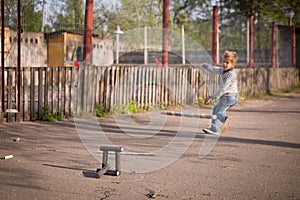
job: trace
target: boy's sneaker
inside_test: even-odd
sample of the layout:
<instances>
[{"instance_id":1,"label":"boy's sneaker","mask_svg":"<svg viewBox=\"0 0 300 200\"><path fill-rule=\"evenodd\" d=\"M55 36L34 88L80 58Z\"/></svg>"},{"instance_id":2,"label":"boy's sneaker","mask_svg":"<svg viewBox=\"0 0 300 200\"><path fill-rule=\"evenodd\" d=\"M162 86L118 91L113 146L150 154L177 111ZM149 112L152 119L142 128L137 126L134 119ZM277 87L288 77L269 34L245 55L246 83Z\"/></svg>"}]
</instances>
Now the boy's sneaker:
<instances>
[{"instance_id":1,"label":"boy's sneaker","mask_svg":"<svg viewBox=\"0 0 300 200\"><path fill-rule=\"evenodd\" d=\"M208 128L204 128L203 131L206 135L207 134L218 135L219 137L220 133L213 131Z\"/></svg>"},{"instance_id":2,"label":"boy's sneaker","mask_svg":"<svg viewBox=\"0 0 300 200\"><path fill-rule=\"evenodd\" d=\"M231 121L231 117L229 116L228 116L224 123L222 128L222 132L226 132L228 129L229 125Z\"/></svg>"}]
</instances>

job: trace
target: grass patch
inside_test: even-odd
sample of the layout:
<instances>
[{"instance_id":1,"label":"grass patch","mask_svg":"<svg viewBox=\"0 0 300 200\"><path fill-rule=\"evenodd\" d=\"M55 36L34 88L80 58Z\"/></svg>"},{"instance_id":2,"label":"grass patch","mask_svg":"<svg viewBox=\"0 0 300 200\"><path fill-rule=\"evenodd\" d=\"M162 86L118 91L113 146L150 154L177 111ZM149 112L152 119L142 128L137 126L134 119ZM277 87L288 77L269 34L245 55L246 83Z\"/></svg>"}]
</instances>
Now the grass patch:
<instances>
[{"instance_id":1,"label":"grass patch","mask_svg":"<svg viewBox=\"0 0 300 200\"><path fill-rule=\"evenodd\" d=\"M108 115L108 113L109 112L105 111L105 109L102 103L101 103L96 107L95 112L96 116L99 117L104 117Z\"/></svg>"},{"instance_id":2,"label":"grass patch","mask_svg":"<svg viewBox=\"0 0 300 200\"><path fill-rule=\"evenodd\" d=\"M52 122L61 121L62 119L62 117L58 112L54 113L51 112L49 107L44 107L42 111L43 113L42 120Z\"/></svg>"},{"instance_id":3,"label":"grass patch","mask_svg":"<svg viewBox=\"0 0 300 200\"><path fill-rule=\"evenodd\" d=\"M144 111L143 109L138 107L138 103L135 101L130 101L126 106L126 111L130 113L136 113Z\"/></svg>"}]
</instances>

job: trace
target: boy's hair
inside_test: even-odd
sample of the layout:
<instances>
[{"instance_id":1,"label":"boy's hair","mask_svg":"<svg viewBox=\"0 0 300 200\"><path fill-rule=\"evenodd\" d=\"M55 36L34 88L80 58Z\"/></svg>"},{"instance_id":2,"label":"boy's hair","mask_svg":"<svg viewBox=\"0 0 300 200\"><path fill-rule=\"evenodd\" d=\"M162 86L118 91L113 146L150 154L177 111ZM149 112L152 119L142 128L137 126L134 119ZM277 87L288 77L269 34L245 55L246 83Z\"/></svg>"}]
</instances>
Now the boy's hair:
<instances>
[{"instance_id":1,"label":"boy's hair","mask_svg":"<svg viewBox=\"0 0 300 200\"><path fill-rule=\"evenodd\" d=\"M224 56L223 54L223 59L230 61L234 66L237 62L238 58L238 57L237 53L232 51L225 51Z\"/></svg>"}]
</instances>

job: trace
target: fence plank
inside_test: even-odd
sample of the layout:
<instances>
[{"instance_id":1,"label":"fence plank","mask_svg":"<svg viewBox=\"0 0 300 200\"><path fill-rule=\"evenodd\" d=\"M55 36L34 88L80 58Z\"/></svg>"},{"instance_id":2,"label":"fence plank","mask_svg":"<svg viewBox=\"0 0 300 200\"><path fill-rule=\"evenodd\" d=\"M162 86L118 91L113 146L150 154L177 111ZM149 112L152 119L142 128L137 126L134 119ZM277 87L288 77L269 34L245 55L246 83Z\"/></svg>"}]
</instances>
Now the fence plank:
<instances>
[{"instance_id":1,"label":"fence plank","mask_svg":"<svg viewBox=\"0 0 300 200\"><path fill-rule=\"evenodd\" d=\"M153 102L153 86L154 88L153 83L153 67L149 67L148 70L148 78L149 76L148 83L149 87L148 88L148 107L150 108L154 105Z\"/></svg>"},{"instance_id":2,"label":"fence plank","mask_svg":"<svg viewBox=\"0 0 300 200\"><path fill-rule=\"evenodd\" d=\"M104 96L105 107L105 111L108 111L109 107L109 103L110 99L109 100L110 94L109 96L110 86L110 81L111 67L108 67L106 70L104 79L105 83L105 91L103 92Z\"/></svg>"},{"instance_id":3,"label":"fence plank","mask_svg":"<svg viewBox=\"0 0 300 200\"><path fill-rule=\"evenodd\" d=\"M55 88L56 84L56 68L52 68L52 75L51 90L52 88L51 93L52 91L51 98L51 110L54 114L55 110L55 101L57 96L56 95L56 86Z\"/></svg>"},{"instance_id":4,"label":"fence plank","mask_svg":"<svg viewBox=\"0 0 300 200\"><path fill-rule=\"evenodd\" d=\"M13 107L13 73L12 69L8 69L7 74L7 104L5 108L9 109L12 109ZM15 115L15 114L8 112L7 114L8 118L7 116L7 122L13 122L13 115ZM7 109L3 109L5 110Z\"/></svg>"},{"instance_id":5,"label":"fence plank","mask_svg":"<svg viewBox=\"0 0 300 200\"><path fill-rule=\"evenodd\" d=\"M121 106L126 103L128 95L128 90L127 90L129 85L128 81L129 79L127 75L128 75L127 70L128 72L128 68L127 67L123 67L122 69L121 67L121 82L122 80L121 84L122 88L121 93L122 93L121 98L121 102L120 106Z\"/></svg>"},{"instance_id":6,"label":"fence plank","mask_svg":"<svg viewBox=\"0 0 300 200\"><path fill-rule=\"evenodd\" d=\"M50 74L49 72L50 68L46 68L45 71L45 75L44 79L45 77L44 94L44 107L48 107L49 109L49 87L50 81L49 77L50 79Z\"/></svg>"},{"instance_id":7,"label":"fence plank","mask_svg":"<svg viewBox=\"0 0 300 200\"><path fill-rule=\"evenodd\" d=\"M30 119L31 121L35 120L35 115L34 117L35 111L35 69L33 68L31 68L30 83Z\"/></svg>"},{"instance_id":8,"label":"fence plank","mask_svg":"<svg viewBox=\"0 0 300 200\"><path fill-rule=\"evenodd\" d=\"M77 113L78 115L82 114L82 110L84 109L84 104L83 100L84 92L83 94L84 90L84 79L85 81L84 76L85 76L84 72L84 68L81 66L79 67L78 76L77 93L77 105L76 103L77 109Z\"/></svg>"},{"instance_id":9,"label":"fence plank","mask_svg":"<svg viewBox=\"0 0 300 200\"><path fill-rule=\"evenodd\" d=\"M122 72L123 72L123 68L120 68L116 71L118 71L118 75L116 77L116 88L117 88L115 92L116 92L115 101L116 103L113 105L120 106L121 106L123 101L122 102L124 95L124 90L123 77L124 79Z\"/></svg>"},{"instance_id":10,"label":"fence plank","mask_svg":"<svg viewBox=\"0 0 300 200\"><path fill-rule=\"evenodd\" d=\"M128 89L128 98L126 102L124 103L128 102L127 103L133 100L134 100L134 95L133 97L134 91L134 78L133 74L134 66L133 68L132 66L128 68L128 77L129 75L128 82L129 80L128 84L129 82Z\"/></svg>"},{"instance_id":11,"label":"fence plank","mask_svg":"<svg viewBox=\"0 0 300 200\"><path fill-rule=\"evenodd\" d=\"M105 104L101 102L105 102L105 97L104 99L105 95L104 93L105 89L104 91L105 87L105 74L106 68L102 67L101 68L100 72L101 71L98 84L100 84L99 99L99 100L98 104L102 103L102 106L106 105Z\"/></svg>"},{"instance_id":12,"label":"fence plank","mask_svg":"<svg viewBox=\"0 0 300 200\"><path fill-rule=\"evenodd\" d=\"M83 74L82 72L83 76L83 85L82 89L83 87L82 100L82 109L83 113L87 114L87 110L88 92L89 87L88 89L89 78L88 75L89 71L86 66L85 68L84 66Z\"/></svg>"},{"instance_id":13,"label":"fence plank","mask_svg":"<svg viewBox=\"0 0 300 200\"><path fill-rule=\"evenodd\" d=\"M128 75L127 72L128 68L127 67L123 67L122 69L121 67L121 78L120 76L121 82L121 95L122 93L121 98L121 102L119 106L120 106L120 107L126 103L128 94L127 87L129 83L128 84L128 79L129 79L127 75Z\"/></svg>"},{"instance_id":14,"label":"fence plank","mask_svg":"<svg viewBox=\"0 0 300 200\"><path fill-rule=\"evenodd\" d=\"M92 113L93 113L95 109L94 109L96 105L95 101L96 102L95 98L96 100L96 96L97 80L97 71L95 66L92 66L92 72L93 70L92 78L93 76L92 84L93 88L92 86L92 95L91 95L92 97L91 102L92 100L91 104L91 108L90 108Z\"/></svg>"},{"instance_id":15,"label":"fence plank","mask_svg":"<svg viewBox=\"0 0 300 200\"><path fill-rule=\"evenodd\" d=\"M140 105L141 108L144 108L145 104L144 105L145 99L145 92L146 88L145 81L146 77L145 73L146 71L145 67L142 67L141 70L141 76L140 87L139 87L141 92Z\"/></svg>"},{"instance_id":16,"label":"fence plank","mask_svg":"<svg viewBox=\"0 0 300 200\"><path fill-rule=\"evenodd\" d=\"M42 111L43 107L43 99L44 101L43 94L43 84L44 86L43 81L44 83L43 78L43 68L38 68L38 119L42 119L42 115L43 115Z\"/></svg>"},{"instance_id":17,"label":"fence plank","mask_svg":"<svg viewBox=\"0 0 300 200\"><path fill-rule=\"evenodd\" d=\"M58 83L58 109L57 109L60 114L62 114L62 106L64 97L63 94L62 85L64 80L62 79L63 77L64 68L60 67L58 69L58 81L57 79Z\"/></svg>"},{"instance_id":18,"label":"fence plank","mask_svg":"<svg viewBox=\"0 0 300 200\"><path fill-rule=\"evenodd\" d=\"M141 88L140 90L141 84L141 80L142 72L141 68L137 68L137 73L136 82L137 80L136 85L136 90L135 92L137 101L139 108L141 105L141 94L142 96L141 92Z\"/></svg>"},{"instance_id":19,"label":"fence plank","mask_svg":"<svg viewBox=\"0 0 300 200\"><path fill-rule=\"evenodd\" d=\"M29 108L28 104L28 100L29 90L28 85L29 87L28 81L29 77L28 72L28 68L24 68L23 73L23 119L24 121L28 121L29 119L28 106Z\"/></svg>"},{"instance_id":20,"label":"fence plank","mask_svg":"<svg viewBox=\"0 0 300 200\"><path fill-rule=\"evenodd\" d=\"M145 108L149 108L149 107L151 104L151 97L150 93L152 85L151 83L152 81L150 75L151 77L151 68L148 68L147 66L146 71L146 95L145 93L147 100L146 98L145 105L146 103Z\"/></svg>"},{"instance_id":21,"label":"fence plank","mask_svg":"<svg viewBox=\"0 0 300 200\"><path fill-rule=\"evenodd\" d=\"M72 117L75 114L73 113L77 113L75 109L78 109L77 108L77 107L75 108L74 103L75 101L77 106L79 104L77 104L78 98L79 97L75 94L75 90L77 87L77 93L78 91L78 72L79 68L78 67L76 68L72 67L74 68L71 68L71 83L70 88L71 86L70 93L70 108L69 112Z\"/></svg>"},{"instance_id":22,"label":"fence plank","mask_svg":"<svg viewBox=\"0 0 300 200\"><path fill-rule=\"evenodd\" d=\"M132 96L133 94L132 99L134 101L138 101L137 98L137 83L138 73L137 69L139 68L133 67L133 81L132 83L133 87Z\"/></svg>"},{"instance_id":23,"label":"fence plank","mask_svg":"<svg viewBox=\"0 0 300 200\"><path fill-rule=\"evenodd\" d=\"M84 69L86 70L85 77L86 81L85 82L85 96L84 94L85 102L85 107L86 113L89 113L91 110L91 104L92 98L91 93L93 84L92 67L90 66L88 66Z\"/></svg>"},{"instance_id":24,"label":"fence plank","mask_svg":"<svg viewBox=\"0 0 300 200\"><path fill-rule=\"evenodd\" d=\"M71 86L70 88L71 82L71 68L67 67L66 69L65 67L65 78L64 95L64 110L63 115L69 116L70 114L70 90Z\"/></svg>"},{"instance_id":25,"label":"fence plank","mask_svg":"<svg viewBox=\"0 0 300 200\"><path fill-rule=\"evenodd\" d=\"M96 74L95 87L95 107L99 105L100 95L99 96L100 92L100 83L99 85L101 74L102 74L101 71L101 67L96 67L95 70L96 70Z\"/></svg>"},{"instance_id":26,"label":"fence plank","mask_svg":"<svg viewBox=\"0 0 300 200\"><path fill-rule=\"evenodd\" d=\"M120 95L121 89L120 91L121 84L120 77L121 77L120 73L120 69L118 66L115 70L115 77L114 75L115 84L113 88L112 89L114 94L113 95L113 100L111 106L116 105L120 105L121 103L121 93Z\"/></svg>"}]
</instances>

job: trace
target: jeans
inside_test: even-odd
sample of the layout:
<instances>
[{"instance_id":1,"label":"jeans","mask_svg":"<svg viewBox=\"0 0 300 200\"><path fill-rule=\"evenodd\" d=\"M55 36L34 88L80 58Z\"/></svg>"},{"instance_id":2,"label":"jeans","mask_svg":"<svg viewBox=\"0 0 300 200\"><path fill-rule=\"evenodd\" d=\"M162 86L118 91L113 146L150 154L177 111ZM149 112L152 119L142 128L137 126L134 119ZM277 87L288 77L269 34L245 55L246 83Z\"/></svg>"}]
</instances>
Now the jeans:
<instances>
[{"instance_id":1,"label":"jeans","mask_svg":"<svg viewBox=\"0 0 300 200\"><path fill-rule=\"evenodd\" d=\"M210 129L215 132L220 132L222 125L226 120L228 116L226 115L226 111L231 107L235 105L238 101L238 95L236 94L225 94L220 97L220 101L213 107L213 115L216 115L217 117L217 118L212 120Z\"/></svg>"}]
</instances>

